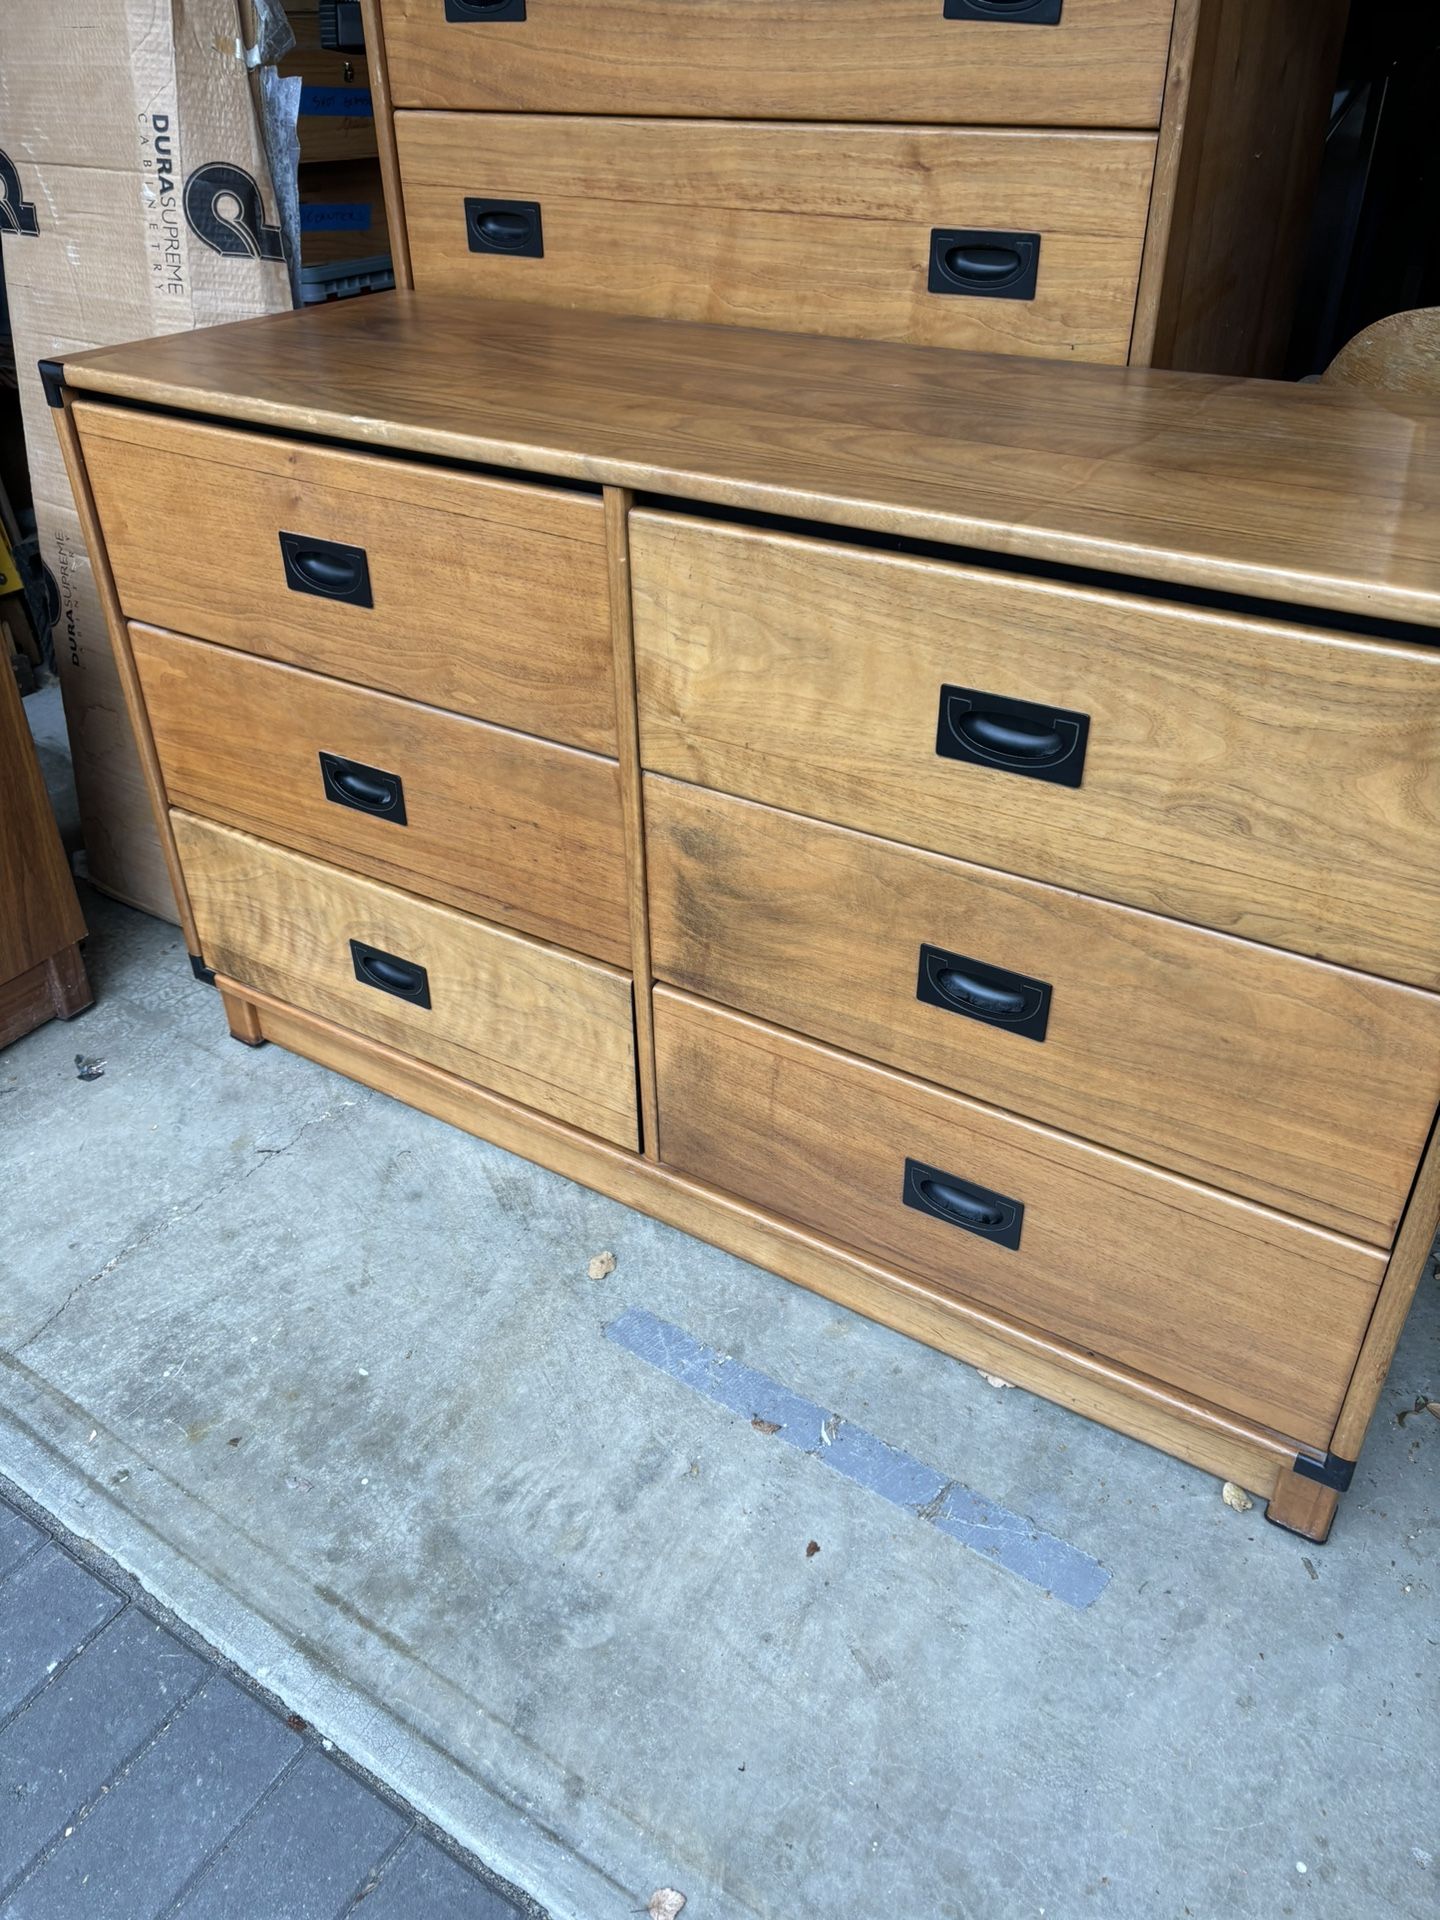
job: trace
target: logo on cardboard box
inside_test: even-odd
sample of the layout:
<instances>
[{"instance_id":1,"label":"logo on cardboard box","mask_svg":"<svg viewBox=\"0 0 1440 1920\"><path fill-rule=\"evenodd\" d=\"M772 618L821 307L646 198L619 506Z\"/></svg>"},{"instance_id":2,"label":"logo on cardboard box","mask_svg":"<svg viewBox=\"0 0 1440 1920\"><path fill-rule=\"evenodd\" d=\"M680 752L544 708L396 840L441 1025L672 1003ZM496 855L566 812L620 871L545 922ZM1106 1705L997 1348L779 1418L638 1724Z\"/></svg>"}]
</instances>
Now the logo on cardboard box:
<instances>
[{"instance_id":1,"label":"logo on cardboard box","mask_svg":"<svg viewBox=\"0 0 1440 1920\"><path fill-rule=\"evenodd\" d=\"M205 245L220 254L271 260L285 259L280 228L266 222L259 184L249 172L233 162L215 161L196 168L187 178L184 191L184 204L187 222Z\"/></svg>"},{"instance_id":2,"label":"logo on cardboard box","mask_svg":"<svg viewBox=\"0 0 1440 1920\"><path fill-rule=\"evenodd\" d=\"M8 154L0 150L0 231L18 234L37 235L39 231L38 218L34 204L25 200L18 171Z\"/></svg>"}]
</instances>

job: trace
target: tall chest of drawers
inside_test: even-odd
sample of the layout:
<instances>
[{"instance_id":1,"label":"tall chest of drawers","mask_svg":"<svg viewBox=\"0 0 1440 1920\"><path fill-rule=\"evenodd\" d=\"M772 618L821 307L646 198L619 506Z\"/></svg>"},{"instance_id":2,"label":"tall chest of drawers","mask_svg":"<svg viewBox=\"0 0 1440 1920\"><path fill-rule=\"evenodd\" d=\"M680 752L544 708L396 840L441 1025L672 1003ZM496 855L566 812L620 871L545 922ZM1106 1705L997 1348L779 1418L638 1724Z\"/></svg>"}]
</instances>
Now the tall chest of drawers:
<instances>
[{"instance_id":1,"label":"tall chest of drawers","mask_svg":"<svg viewBox=\"0 0 1440 1920\"><path fill-rule=\"evenodd\" d=\"M58 425L82 505L198 971L216 976L236 1037L280 1042L1258 1492L1281 1523L1322 1539L1353 1466L1440 1215L1440 409L1380 406L1355 394L600 316L404 293L80 356L49 372Z\"/></svg>"},{"instance_id":2,"label":"tall chest of drawers","mask_svg":"<svg viewBox=\"0 0 1440 1920\"><path fill-rule=\"evenodd\" d=\"M1350 0L365 0L394 257L401 286L580 309L1090 361L1270 375L1281 371Z\"/></svg>"}]
</instances>

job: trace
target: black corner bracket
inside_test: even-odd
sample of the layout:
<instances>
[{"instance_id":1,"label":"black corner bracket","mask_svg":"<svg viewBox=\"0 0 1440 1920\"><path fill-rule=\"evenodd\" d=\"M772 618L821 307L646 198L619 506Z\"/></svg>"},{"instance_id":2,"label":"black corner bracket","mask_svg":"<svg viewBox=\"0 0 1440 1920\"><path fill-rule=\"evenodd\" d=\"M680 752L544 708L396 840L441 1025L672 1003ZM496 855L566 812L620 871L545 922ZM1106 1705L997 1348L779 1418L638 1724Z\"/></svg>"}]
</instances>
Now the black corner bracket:
<instances>
[{"instance_id":1,"label":"black corner bracket","mask_svg":"<svg viewBox=\"0 0 1440 1920\"><path fill-rule=\"evenodd\" d=\"M47 402L52 409L60 409L63 405L64 368L61 361L53 359L41 359L38 363L38 369Z\"/></svg>"},{"instance_id":2,"label":"black corner bracket","mask_svg":"<svg viewBox=\"0 0 1440 1920\"><path fill-rule=\"evenodd\" d=\"M1322 1462L1303 1455L1297 1457L1294 1464L1294 1470L1297 1475L1308 1478L1336 1491L1345 1492L1350 1488L1357 1463L1328 1453Z\"/></svg>"},{"instance_id":3,"label":"black corner bracket","mask_svg":"<svg viewBox=\"0 0 1440 1920\"><path fill-rule=\"evenodd\" d=\"M189 959L192 972L195 979L207 985L214 985L216 977L214 969L206 965L201 956L196 954L189 954Z\"/></svg>"}]
</instances>

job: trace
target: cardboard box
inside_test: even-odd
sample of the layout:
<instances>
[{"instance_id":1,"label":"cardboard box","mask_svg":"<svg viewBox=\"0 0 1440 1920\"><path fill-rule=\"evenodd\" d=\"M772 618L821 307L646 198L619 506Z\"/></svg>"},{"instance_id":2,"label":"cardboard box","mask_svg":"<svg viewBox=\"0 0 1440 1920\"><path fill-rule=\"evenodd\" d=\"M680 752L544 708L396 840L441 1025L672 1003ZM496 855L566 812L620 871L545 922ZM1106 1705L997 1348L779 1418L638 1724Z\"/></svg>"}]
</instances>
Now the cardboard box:
<instances>
[{"instance_id":1,"label":"cardboard box","mask_svg":"<svg viewBox=\"0 0 1440 1920\"><path fill-rule=\"evenodd\" d=\"M173 919L174 907L94 582L36 366L40 358L288 309L292 303L275 202L257 119L237 0L47 0L45 5L8 8L0 51L0 231L41 548L52 582L53 636L72 742L90 879L123 900Z\"/></svg>"}]
</instances>

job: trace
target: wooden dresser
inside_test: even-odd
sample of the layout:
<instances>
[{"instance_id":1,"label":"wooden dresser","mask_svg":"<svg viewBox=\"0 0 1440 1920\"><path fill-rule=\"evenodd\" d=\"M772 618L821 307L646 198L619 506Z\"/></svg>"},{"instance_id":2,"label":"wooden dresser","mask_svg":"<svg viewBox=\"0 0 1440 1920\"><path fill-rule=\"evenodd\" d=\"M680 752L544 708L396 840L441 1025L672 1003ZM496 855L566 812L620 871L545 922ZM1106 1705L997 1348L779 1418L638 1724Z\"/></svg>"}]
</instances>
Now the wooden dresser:
<instances>
[{"instance_id":1,"label":"wooden dresser","mask_svg":"<svg viewBox=\"0 0 1440 1920\"><path fill-rule=\"evenodd\" d=\"M275 1040L1256 1491L1282 1524L1322 1539L1354 1465L1440 1210L1440 464L1440 409L1329 390L771 334L401 293L73 357L49 376L197 968L215 974L237 1038Z\"/></svg>"},{"instance_id":2,"label":"wooden dresser","mask_svg":"<svg viewBox=\"0 0 1440 1920\"><path fill-rule=\"evenodd\" d=\"M69 1019L92 1004L92 996L79 946L86 936L85 925L8 657L0 652L0 1049L54 1018Z\"/></svg>"},{"instance_id":3,"label":"wooden dresser","mask_svg":"<svg viewBox=\"0 0 1440 1920\"><path fill-rule=\"evenodd\" d=\"M1256 374L1281 372L1350 0L366 0L367 34L399 285L592 310L1061 358Z\"/></svg>"}]
</instances>

